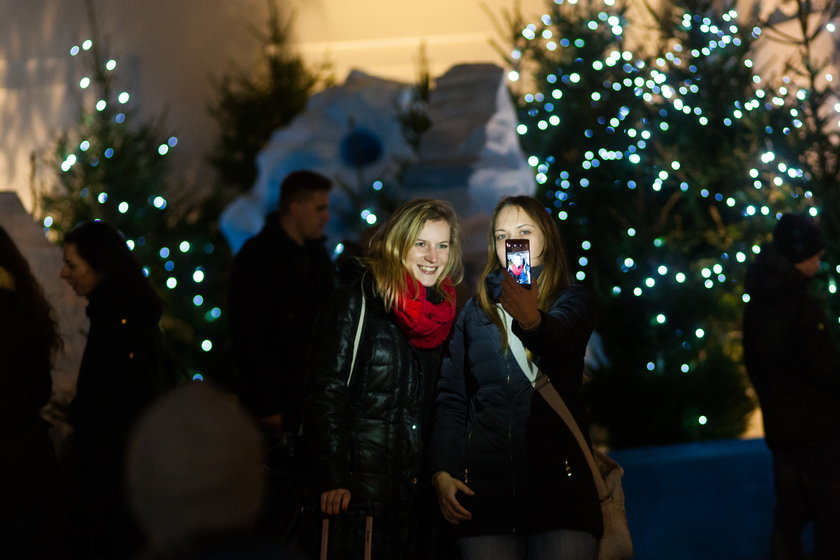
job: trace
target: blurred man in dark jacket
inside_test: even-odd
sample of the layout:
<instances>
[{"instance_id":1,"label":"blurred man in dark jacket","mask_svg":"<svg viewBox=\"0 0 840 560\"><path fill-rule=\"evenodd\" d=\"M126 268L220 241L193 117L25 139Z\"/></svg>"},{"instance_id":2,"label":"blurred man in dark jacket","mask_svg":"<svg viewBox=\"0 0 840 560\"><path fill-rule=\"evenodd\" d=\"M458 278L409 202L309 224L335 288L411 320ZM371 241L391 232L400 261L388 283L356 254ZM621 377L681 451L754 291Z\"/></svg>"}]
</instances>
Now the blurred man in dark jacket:
<instances>
[{"instance_id":1,"label":"blurred man in dark jacket","mask_svg":"<svg viewBox=\"0 0 840 560\"><path fill-rule=\"evenodd\" d=\"M264 431L272 435L292 434L298 431L305 373L305 360L315 316L321 304L334 290L333 265L324 246L324 228L329 218L328 202L331 183L326 177L311 171L296 171L287 176L282 183L278 211L268 215L263 229L245 243L234 259L229 292L230 324L233 350L239 376L239 393L241 401L257 418Z\"/></svg>"},{"instance_id":2,"label":"blurred man in dark jacket","mask_svg":"<svg viewBox=\"0 0 840 560\"><path fill-rule=\"evenodd\" d=\"M743 335L745 364L762 406L766 442L773 455L777 503L772 538L773 559L803 559L802 531L810 521L814 521L816 558L836 558L840 550L840 373L835 346L822 304L807 290L811 279L819 270L824 244L822 233L812 221L800 215L784 214L774 230L772 244L764 247L756 260L748 269L745 288L749 298L744 314Z\"/></svg>"}]
</instances>

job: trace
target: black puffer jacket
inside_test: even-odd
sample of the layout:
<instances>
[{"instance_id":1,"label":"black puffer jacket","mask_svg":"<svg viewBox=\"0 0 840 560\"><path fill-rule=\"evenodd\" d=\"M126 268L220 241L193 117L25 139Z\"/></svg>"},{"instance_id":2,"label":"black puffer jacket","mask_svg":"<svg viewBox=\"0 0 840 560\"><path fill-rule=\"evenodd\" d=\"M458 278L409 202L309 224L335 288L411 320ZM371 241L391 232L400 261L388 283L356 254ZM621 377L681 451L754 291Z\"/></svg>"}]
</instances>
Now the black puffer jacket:
<instances>
[{"instance_id":1,"label":"black puffer jacket","mask_svg":"<svg viewBox=\"0 0 840 560\"><path fill-rule=\"evenodd\" d=\"M798 444L837 440L840 433L840 364L822 306L808 291L809 279L770 246L766 246L748 270L744 288L751 297L744 310L743 339L745 365L760 400L767 444L774 449L789 448Z\"/></svg>"},{"instance_id":2,"label":"black puffer jacket","mask_svg":"<svg viewBox=\"0 0 840 560\"><path fill-rule=\"evenodd\" d=\"M444 359L437 394L429 462L431 472L443 470L464 481L475 492L474 496L459 495L458 499L473 515L472 520L458 525L460 535L528 533L556 528L584 530L599 536L602 530L599 501L590 471L576 440L559 417L533 388L511 353L502 353L499 330L487 317L474 298L467 302L454 328L449 353ZM586 434L588 425L580 393L585 349L594 325L594 300L578 285L563 290L547 313L543 311L541 325L533 332L523 332L514 321L513 329L540 368L551 379ZM500 293L501 272L487 278L488 287L496 302Z\"/></svg>"},{"instance_id":3,"label":"black puffer jacket","mask_svg":"<svg viewBox=\"0 0 840 560\"><path fill-rule=\"evenodd\" d=\"M304 434L311 462L317 493L338 488L349 489L354 500L369 499L376 503L377 511L374 557L391 558L411 558L415 548L418 481L421 477L424 418L429 413L431 402L430 396L440 359L440 350L419 351L408 344L404 335L391 314L385 311L382 300L372 294L369 275L362 279L362 272L357 270L349 283L340 287L323 309L318 319L308 362L304 407ZM366 315L352 378L349 383L354 341L361 309L363 283L365 287ZM343 545L330 542L330 548Z\"/></svg>"}]
</instances>

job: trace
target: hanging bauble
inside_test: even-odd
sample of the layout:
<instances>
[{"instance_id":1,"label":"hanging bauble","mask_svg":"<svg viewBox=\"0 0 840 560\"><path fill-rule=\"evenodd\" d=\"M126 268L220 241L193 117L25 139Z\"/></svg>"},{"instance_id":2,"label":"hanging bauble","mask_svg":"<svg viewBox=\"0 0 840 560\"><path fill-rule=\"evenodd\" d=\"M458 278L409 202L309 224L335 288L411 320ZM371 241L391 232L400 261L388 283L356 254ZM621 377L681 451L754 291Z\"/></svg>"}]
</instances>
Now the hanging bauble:
<instances>
[{"instance_id":1,"label":"hanging bauble","mask_svg":"<svg viewBox=\"0 0 840 560\"><path fill-rule=\"evenodd\" d=\"M373 163L379 160L383 154L383 148L382 143L378 135L364 128L354 128L343 137L340 142L339 149L340 158L345 165L352 167L362 167Z\"/></svg>"}]
</instances>

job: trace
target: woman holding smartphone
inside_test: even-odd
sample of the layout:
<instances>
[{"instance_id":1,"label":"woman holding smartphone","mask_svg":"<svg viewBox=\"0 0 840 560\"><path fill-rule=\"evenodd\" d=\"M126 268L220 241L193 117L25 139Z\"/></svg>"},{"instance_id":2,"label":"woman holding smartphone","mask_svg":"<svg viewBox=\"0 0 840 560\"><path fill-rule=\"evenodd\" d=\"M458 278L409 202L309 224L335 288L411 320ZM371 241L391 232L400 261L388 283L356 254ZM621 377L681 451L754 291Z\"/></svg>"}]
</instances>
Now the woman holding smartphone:
<instances>
[{"instance_id":1,"label":"woman holding smartphone","mask_svg":"<svg viewBox=\"0 0 840 560\"><path fill-rule=\"evenodd\" d=\"M588 464L568 427L532 386L537 368L549 377L586 433L588 424L580 394L586 346L594 325L594 301L587 292L571 283L560 232L543 205L529 196L502 198L495 210L488 238L488 254L475 297L467 302L456 323L438 385L429 461L440 508L447 521L454 523L463 560L491 560L594 559L602 526L599 500ZM529 240L532 286L520 285L507 270L506 240ZM518 339L527 351L529 371L525 372L511 351L509 335Z\"/></svg>"},{"instance_id":2,"label":"woman holding smartphone","mask_svg":"<svg viewBox=\"0 0 840 560\"><path fill-rule=\"evenodd\" d=\"M429 479L423 472L423 455L433 390L441 358L441 351L455 318L455 286L462 278L459 228L455 213L449 202L418 198L401 206L372 238L367 257L339 271L340 287L318 318L308 361L304 408L304 432L322 512L339 516L333 520L329 548L350 554L359 526L346 526L346 512L351 500L373 504L373 558L409 559L418 557L422 482Z\"/></svg>"}]
</instances>

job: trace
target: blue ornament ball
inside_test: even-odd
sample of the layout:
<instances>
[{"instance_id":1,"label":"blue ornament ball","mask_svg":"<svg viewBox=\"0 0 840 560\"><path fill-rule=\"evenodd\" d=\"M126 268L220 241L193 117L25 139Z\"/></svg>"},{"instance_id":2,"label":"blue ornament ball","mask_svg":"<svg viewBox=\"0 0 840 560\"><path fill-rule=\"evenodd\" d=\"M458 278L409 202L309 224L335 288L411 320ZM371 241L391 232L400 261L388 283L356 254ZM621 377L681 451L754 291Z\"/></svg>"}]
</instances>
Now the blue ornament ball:
<instances>
[{"instance_id":1,"label":"blue ornament ball","mask_svg":"<svg viewBox=\"0 0 840 560\"><path fill-rule=\"evenodd\" d=\"M383 152L383 145L381 139L374 133L366 129L360 128L356 128L344 136L340 142L339 151L340 158L344 164L353 167L360 167L372 164L382 158Z\"/></svg>"}]
</instances>

